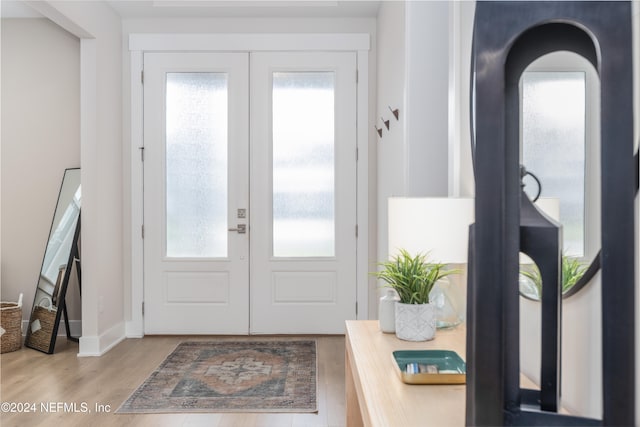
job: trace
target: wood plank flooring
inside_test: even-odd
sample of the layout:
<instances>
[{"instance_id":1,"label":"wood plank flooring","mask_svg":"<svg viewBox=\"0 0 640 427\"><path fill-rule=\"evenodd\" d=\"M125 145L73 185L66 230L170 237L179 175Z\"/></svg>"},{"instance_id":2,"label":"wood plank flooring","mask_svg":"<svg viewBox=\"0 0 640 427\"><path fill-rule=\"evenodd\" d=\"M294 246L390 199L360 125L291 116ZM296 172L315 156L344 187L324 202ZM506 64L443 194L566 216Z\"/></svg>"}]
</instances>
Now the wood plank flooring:
<instances>
[{"instance_id":1,"label":"wood plank flooring","mask_svg":"<svg viewBox=\"0 0 640 427\"><path fill-rule=\"evenodd\" d=\"M204 339L208 337L148 336L142 339L127 339L102 357L77 358L78 345L61 337L52 356L27 348L0 355L0 402L36 405L36 413L0 413L0 426L5 427L67 426L98 427L106 426L193 427L199 426L224 427L302 427L345 426L344 336L317 336L318 378L318 414L257 414L253 413L183 414L115 414L116 410L181 341ZM49 409L49 413L43 412L41 402ZM103 412L97 412L96 405L102 405ZM74 404L78 412L68 412ZM67 403L67 413L63 406L57 406ZM89 411L83 413L84 404Z\"/></svg>"}]
</instances>

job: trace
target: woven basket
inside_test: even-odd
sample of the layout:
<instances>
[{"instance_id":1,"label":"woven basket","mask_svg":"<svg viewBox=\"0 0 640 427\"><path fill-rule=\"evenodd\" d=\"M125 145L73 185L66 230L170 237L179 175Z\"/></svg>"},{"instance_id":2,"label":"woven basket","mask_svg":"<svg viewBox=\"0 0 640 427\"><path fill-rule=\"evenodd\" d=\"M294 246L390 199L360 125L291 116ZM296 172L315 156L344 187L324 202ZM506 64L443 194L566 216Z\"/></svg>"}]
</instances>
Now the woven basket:
<instances>
[{"instance_id":1,"label":"woven basket","mask_svg":"<svg viewBox=\"0 0 640 427\"><path fill-rule=\"evenodd\" d=\"M31 325L36 320L38 320L41 328L36 331L29 334L28 346L48 353L51 342L57 311L56 309L52 309L38 305L34 308Z\"/></svg>"},{"instance_id":2,"label":"woven basket","mask_svg":"<svg viewBox=\"0 0 640 427\"><path fill-rule=\"evenodd\" d=\"M18 302L0 302L0 327L2 328L0 338L0 353L6 353L18 350L21 348L22 342L22 332L21 328L22 322L22 301L23 295L20 294Z\"/></svg>"}]
</instances>

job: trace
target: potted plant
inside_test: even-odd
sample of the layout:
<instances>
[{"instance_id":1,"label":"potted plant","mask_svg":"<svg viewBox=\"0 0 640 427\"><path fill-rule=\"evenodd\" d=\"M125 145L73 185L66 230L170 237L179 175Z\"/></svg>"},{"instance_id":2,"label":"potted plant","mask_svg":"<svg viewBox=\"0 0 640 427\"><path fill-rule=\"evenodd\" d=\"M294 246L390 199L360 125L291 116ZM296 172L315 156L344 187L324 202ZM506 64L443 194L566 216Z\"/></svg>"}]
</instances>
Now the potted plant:
<instances>
[{"instance_id":1,"label":"potted plant","mask_svg":"<svg viewBox=\"0 0 640 427\"><path fill-rule=\"evenodd\" d=\"M426 341L434 338L436 328L435 307L430 303L429 294L437 281L458 271L453 270L445 270L444 264L428 262L426 255L420 254L413 256L405 250L401 249L398 255L394 256L390 261L379 263L382 269L374 274L378 278L386 282L386 286L395 290L400 299L396 304L395 316L396 322L396 335L401 339L411 341Z\"/></svg>"}]
</instances>

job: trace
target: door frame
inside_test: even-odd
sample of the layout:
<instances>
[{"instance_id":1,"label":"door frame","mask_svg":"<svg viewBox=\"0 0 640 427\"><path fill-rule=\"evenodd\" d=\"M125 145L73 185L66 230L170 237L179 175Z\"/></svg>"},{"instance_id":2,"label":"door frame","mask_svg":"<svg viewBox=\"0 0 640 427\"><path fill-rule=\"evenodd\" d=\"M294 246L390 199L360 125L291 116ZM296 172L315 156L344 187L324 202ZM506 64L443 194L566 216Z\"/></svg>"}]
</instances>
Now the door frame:
<instances>
[{"instance_id":1,"label":"door frame","mask_svg":"<svg viewBox=\"0 0 640 427\"><path fill-rule=\"evenodd\" d=\"M144 289L144 273L142 228L143 224L143 143L143 56L145 52L212 52L243 51L249 52L270 51L354 51L357 57L357 114L357 228L362 231L358 234L356 259L357 293L357 319L367 319L369 310L368 270L369 228L369 187L368 183L369 141L368 117L369 113L369 74L368 65L370 45L370 35L365 33L290 34L130 34L129 39L130 62L131 118L130 150L131 158L130 218L129 243L131 250L131 286L129 295L125 295L130 311L125 327L126 337L144 337L143 301Z\"/></svg>"}]
</instances>

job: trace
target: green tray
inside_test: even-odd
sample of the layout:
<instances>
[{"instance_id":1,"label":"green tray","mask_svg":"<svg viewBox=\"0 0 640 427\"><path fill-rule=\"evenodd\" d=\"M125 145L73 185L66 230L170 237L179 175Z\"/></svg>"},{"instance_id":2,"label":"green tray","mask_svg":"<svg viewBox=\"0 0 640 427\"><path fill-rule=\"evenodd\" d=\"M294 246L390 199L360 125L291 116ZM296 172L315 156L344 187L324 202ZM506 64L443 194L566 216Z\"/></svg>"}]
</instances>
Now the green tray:
<instances>
[{"instance_id":1,"label":"green tray","mask_svg":"<svg viewBox=\"0 0 640 427\"><path fill-rule=\"evenodd\" d=\"M466 381L466 364L456 352L448 350L400 350L393 352L394 366L402 381L408 384L464 384ZM407 365L411 363L416 363L424 365L435 365L439 373L415 373L411 374L407 373Z\"/></svg>"}]
</instances>

